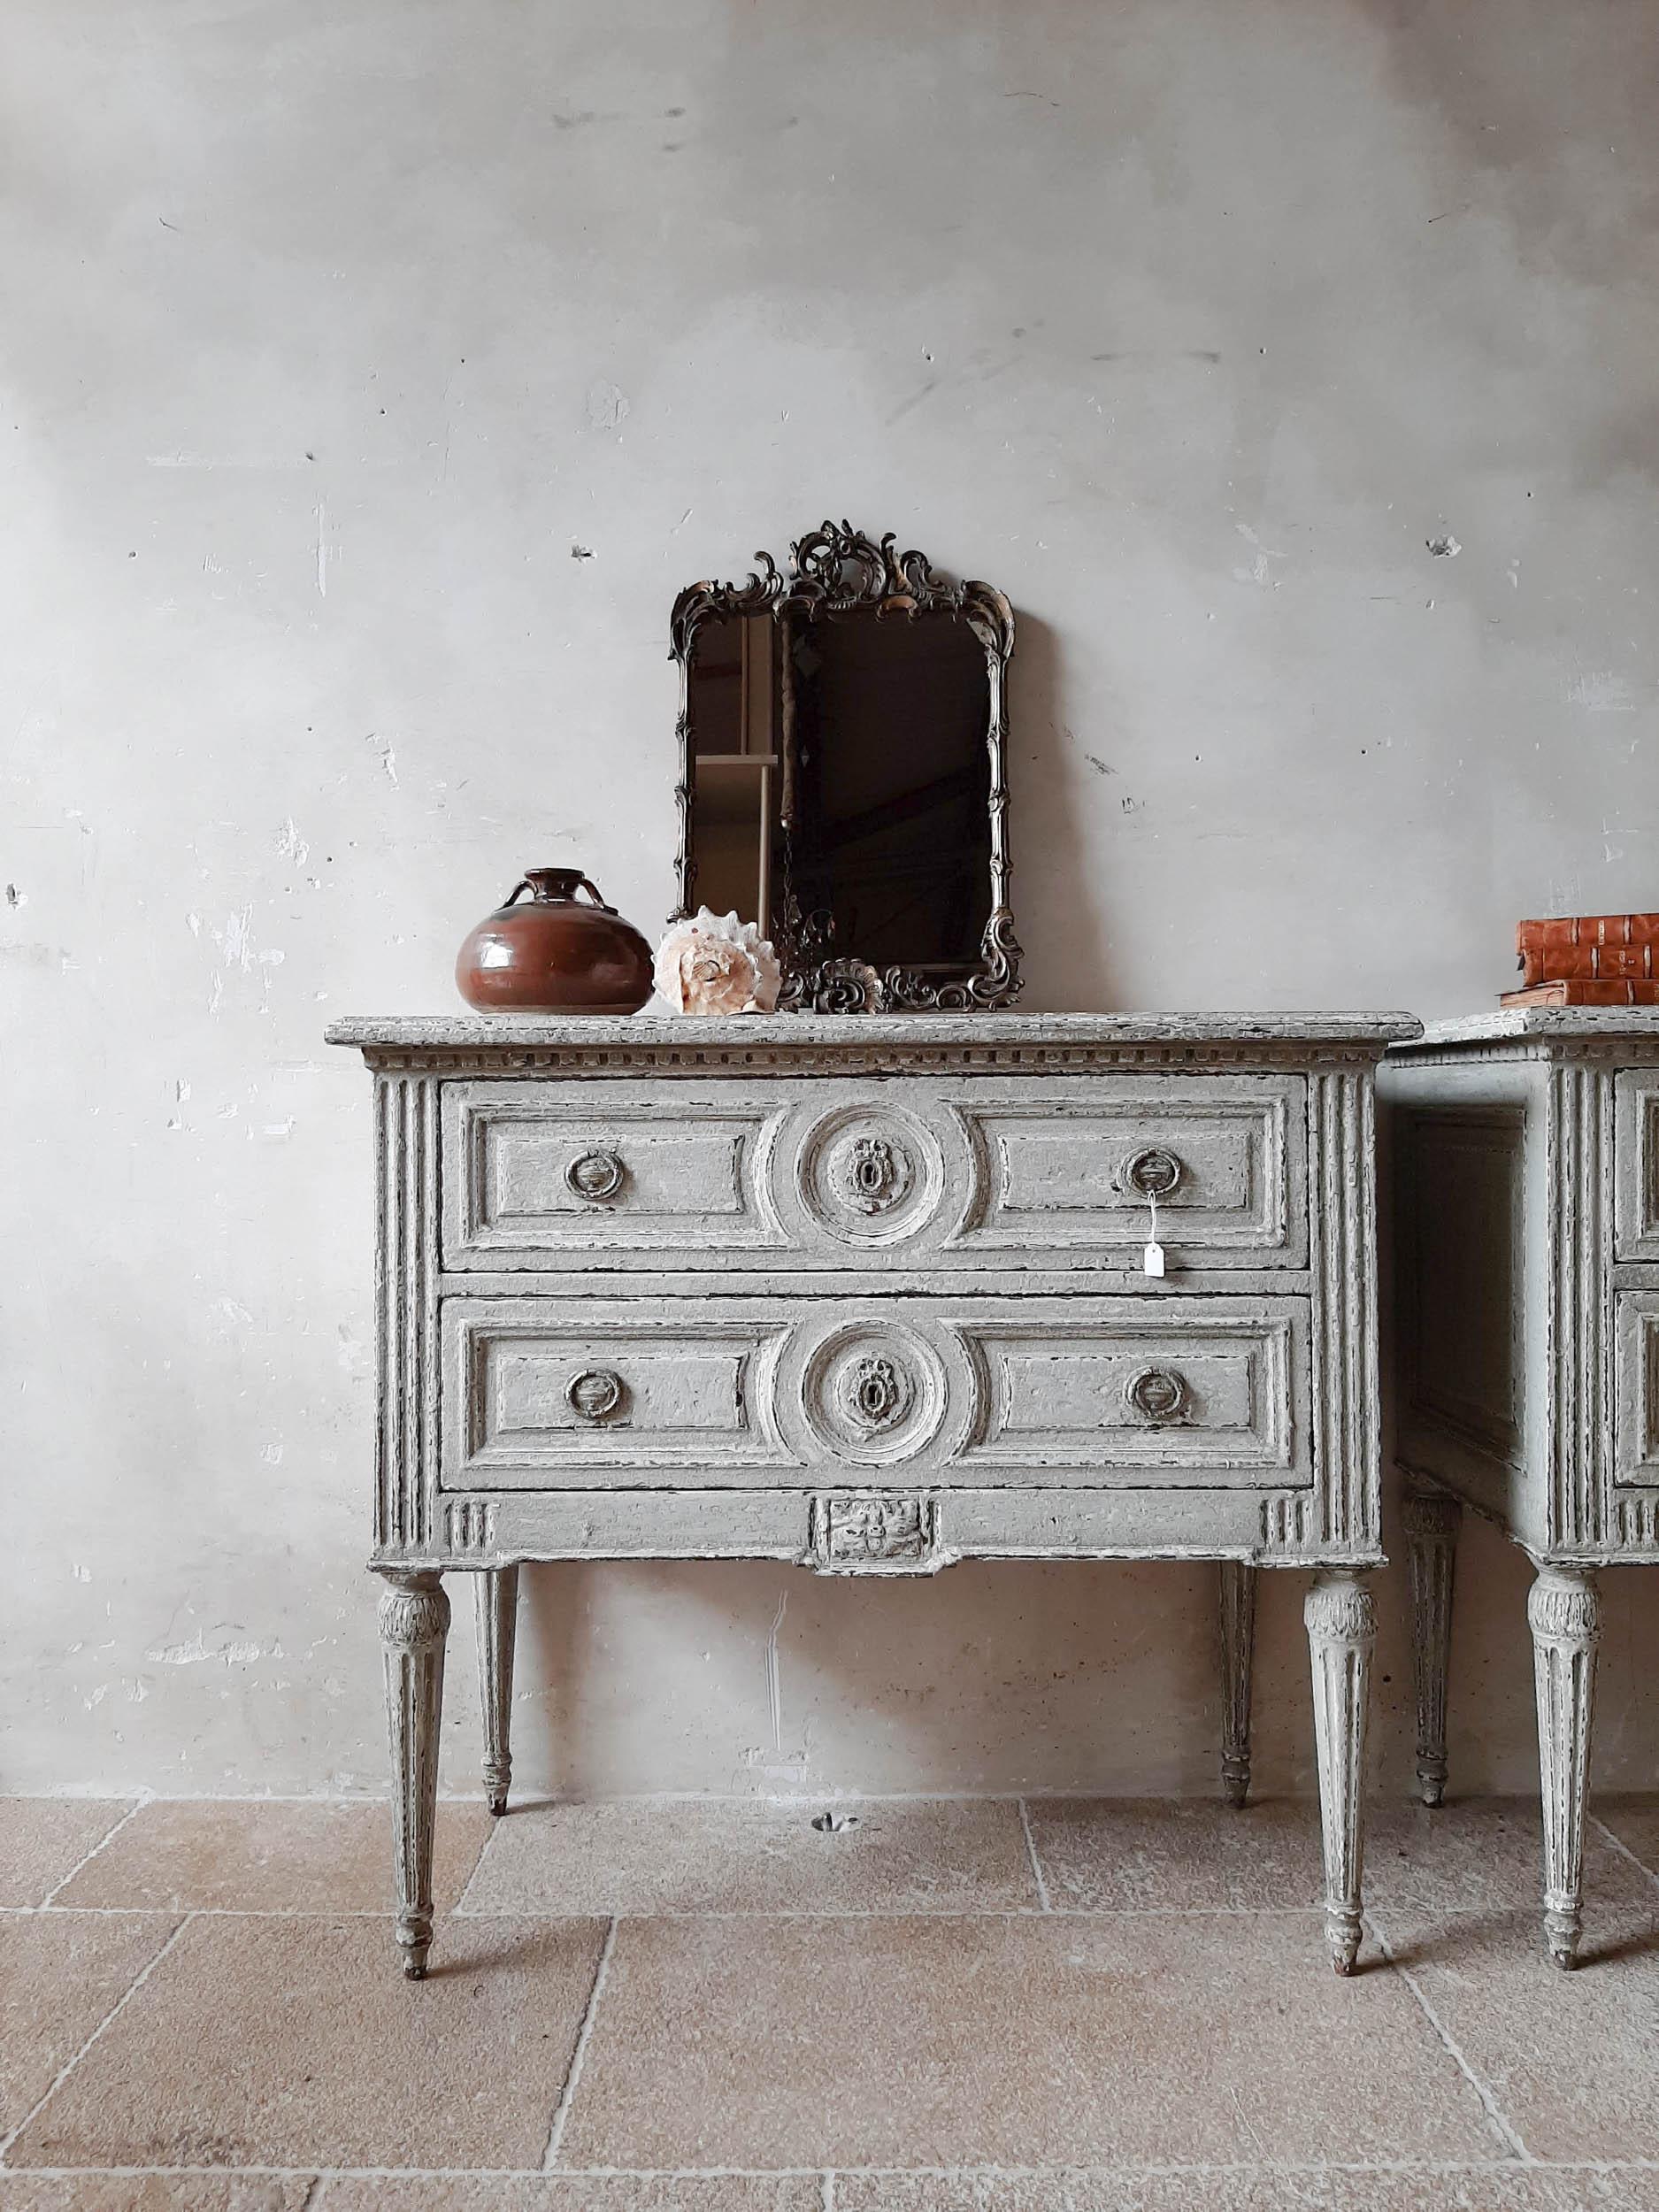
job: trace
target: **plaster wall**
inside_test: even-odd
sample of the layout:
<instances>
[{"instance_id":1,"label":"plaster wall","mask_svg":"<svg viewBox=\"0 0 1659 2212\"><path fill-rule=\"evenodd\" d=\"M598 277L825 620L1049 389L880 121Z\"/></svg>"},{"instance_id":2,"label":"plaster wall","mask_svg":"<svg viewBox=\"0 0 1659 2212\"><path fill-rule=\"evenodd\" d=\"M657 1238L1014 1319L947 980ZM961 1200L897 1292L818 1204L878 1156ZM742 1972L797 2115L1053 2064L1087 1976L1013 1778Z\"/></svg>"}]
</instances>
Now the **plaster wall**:
<instances>
[{"instance_id":1,"label":"plaster wall","mask_svg":"<svg viewBox=\"0 0 1659 2212\"><path fill-rule=\"evenodd\" d=\"M1659 520L1652 480L1659 307L1652 0L11 0L0 15L0 789L4 1523L0 1788L303 1793L380 1786L385 1767L365 1541L370 1411L368 1084L319 1041L331 1015L449 1007L454 947L526 864L578 861L649 932L672 903L672 595L841 515L1005 588L1018 609L1010 827L1033 1008L1478 1007L1506 985L1517 915L1658 904ZM828 1584L769 1567L545 1570L530 1578L518 1723L523 1780L576 1792L1212 1788L1211 1578L1194 1569L964 1568L926 1586ZM1465 1548L1454 1755L1461 1786L1526 1788L1533 1772L1523 1561L1478 1528ZM1650 1785L1659 1763L1653 1586L1611 1577L1598 1777ZM1298 1578L1265 1586L1257 1698L1263 1786L1306 1787L1310 1763ZM1383 1780L1408 1776L1402 1571L1384 1578ZM458 1608L449 1704L452 1781L475 1776L470 1634Z\"/></svg>"}]
</instances>

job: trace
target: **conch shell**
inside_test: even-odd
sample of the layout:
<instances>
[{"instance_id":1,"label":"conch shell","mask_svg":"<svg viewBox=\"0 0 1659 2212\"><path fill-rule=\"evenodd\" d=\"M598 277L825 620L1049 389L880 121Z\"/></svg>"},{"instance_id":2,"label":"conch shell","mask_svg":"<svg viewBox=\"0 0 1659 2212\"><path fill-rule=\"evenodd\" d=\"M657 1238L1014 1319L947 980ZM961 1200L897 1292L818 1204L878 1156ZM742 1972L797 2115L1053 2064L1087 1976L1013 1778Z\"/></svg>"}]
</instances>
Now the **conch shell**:
<instances>
[{"instance_id":1,"label":"conch shell","mask_svg":"<svg viewBox=\"0 0 1659 2212\"><path fill-rule=\"evenodd\" d=\"M704 909L670 927L655 956L654 976L657 995L677 1013L713 1016L774 1010L781 985L781 971L772 944L761 937L756 924L740 922L735 911L719 917Z\"/></svg>"}]
</instances>

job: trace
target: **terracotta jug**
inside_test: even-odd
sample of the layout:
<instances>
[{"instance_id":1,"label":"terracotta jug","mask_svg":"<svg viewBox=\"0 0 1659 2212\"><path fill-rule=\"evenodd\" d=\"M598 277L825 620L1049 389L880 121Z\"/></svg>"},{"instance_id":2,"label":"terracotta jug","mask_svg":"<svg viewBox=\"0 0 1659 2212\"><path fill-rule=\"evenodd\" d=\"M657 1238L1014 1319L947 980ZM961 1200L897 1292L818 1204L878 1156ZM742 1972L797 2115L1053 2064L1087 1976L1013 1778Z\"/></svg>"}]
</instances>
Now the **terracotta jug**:
<instances>
[{"instance_id":1,"label":"terracotta jug","mask_svg":"<svg viewBox=\"0 0 1659 2212\"><path fill-rule=\"evenodd\" d=\"M627 1015L636 1012L652 995L652 953L644 937L607 903L579 869L529 870L503 903L471 931L457 956L456 977L460 993L474 1008L491 1012ZM594 904L579 902L577 891L588 891ZM526 889L532 895L527 904L515 903Z\"/></svg>"}]
</instances>

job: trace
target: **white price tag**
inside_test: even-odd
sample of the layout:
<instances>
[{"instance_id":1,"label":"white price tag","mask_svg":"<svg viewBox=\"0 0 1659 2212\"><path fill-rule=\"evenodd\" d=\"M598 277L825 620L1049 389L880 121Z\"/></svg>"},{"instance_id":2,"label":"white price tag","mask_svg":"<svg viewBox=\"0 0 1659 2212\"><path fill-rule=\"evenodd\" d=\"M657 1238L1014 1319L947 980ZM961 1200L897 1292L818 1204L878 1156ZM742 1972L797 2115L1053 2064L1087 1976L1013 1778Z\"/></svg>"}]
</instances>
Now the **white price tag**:
<instances>
[{"instance_id":1,"label":"white price tag","mask_svg":"<svg viewBox=\"0 0 1659 2212\"><path fill-rule=\"evenodd\" d=\"M1143 1252L1143 1272L1149 1278L1164 1278L1165 1271L1164 1254L1157 1236L1157 1206L1156 1195L1151 1195L1148 1200L1150 1211L1149 1237Z\"/></svg>"}]
</instances>

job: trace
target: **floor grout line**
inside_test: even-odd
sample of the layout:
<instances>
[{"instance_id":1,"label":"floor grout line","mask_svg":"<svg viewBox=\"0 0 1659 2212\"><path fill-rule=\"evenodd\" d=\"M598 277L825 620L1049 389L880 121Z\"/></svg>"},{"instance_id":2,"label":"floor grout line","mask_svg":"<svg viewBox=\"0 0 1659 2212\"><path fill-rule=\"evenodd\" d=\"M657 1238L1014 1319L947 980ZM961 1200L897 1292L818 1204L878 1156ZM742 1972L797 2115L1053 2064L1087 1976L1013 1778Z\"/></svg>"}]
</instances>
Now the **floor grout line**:
<instances>
[{"instance_id":1,"label":"floor grout line","mask_svg":"<svg viewBox=\"0 0 1659 2212\"><path fill-rule=\"evenodd\" d=\"M1022 1796L1018 1801L1019 1814L1027 1852L1038 1893L1041 1911L1046 1914L1052 1909L1049 1894L1033 1838L1026 1800Z\"/></svg>"},{"instance_id":2,"label":"floor grout line","mask_svg":"<svg viewBox=\"0 0 1659 2212\"><path fill-rule=\"evenodd\" d=\"M286 2179L323 2183L334 2179L816 2179L821 2184L848 2176L941 2178L978 2176L1019 2179L1094 2176L1120 2177L1201 2175L1259 2177L1310 2176L1396 2177L1509 2175L1524 2165L1511 2156L1483 2160L1280 2161L1000 2166L995 2164L813 2167L560 2167L549 2175L538 2167L332 2167L313 2162L296 2167L254 2164L50 2167L0 2167L0 2179L88 2179L145 2177ZM1523 2170L1537 2175L1643 2175L1659 2173L1659 2158L1530 2159Z\"/></svg>"},{"instance_id":3,"label":"floor grout line","mask_svg":"<svg viewBox=\"0 0 1659 2212\"><path fill-rule=\"evenodd\" d=\"M1046 1904L1009 1907L964 1903L939 1906L920 1902L859 1909L821 1906L733 1908L657 1906L646 1901L583 1905L565 1903L557 1909L499 1905L463 1913L452 1906L435 1916L439 1927L453 1918L471 1926L618 1919L743 1921L753 1920L1035 1920L1045 1916L1088 1919L1248 1917L1292 1919L1322 1915L1323 1905L1233 1904L1082 1906ZM207 1907L176 1901L166 1904L0 1906L0 1921L42 1916L51 1918L230 1918L328 1923L390 1919L394 1908L260 1908ZM1495 1913L1518 1913L1536 1904L1533 1893L1463 1904L1422 1895L1384 1902L1383 1909L1412 1908L1457 1919L1488 1917Z\"/></svg>"},{"instance_id":4,"label":"floor grout line","mask_svg":"<svg viewBox=\"0 0 1659 2212\"><path fill-rule=\"evenodd\" d=\"M40 1909L50 1906L58 1893L97 1855L117 1833L153 1800L150 1795L142 1795L127 1806L127 1809L82 1857L50 1889L40 1901Z\"/></svg>"},{"instance_id":5,"label":"floor grout line","mask_svg":"<svg viewBox=\"0 0 1659 2212\"><path fill-rule=\"evenodd\" d=\"M452 1914L463 1914L466 1898L483 1867L486 1859L502 1829L503 1816L493 1817L489 1828L484 1837L477 1856L449 1910Z\"/></svg>"},{"instance_id":6,"label":"floor grout line","mask_svg":"<svg viewBox=\"0 0 1659 2212\"><path fill-rule=\"evenodd\" d=\"M1601 1816L1591 1813L1588 1816L1592 1824L1598 1828L1608 1843L1620 1855L1632 1864L1655 1888L1659 1888L1659 1877L1611 1828Z\"/></svg>"},{"instance_id":7,"label":"floor grout line","mask_svg":"<svg viewBox=\"0 0 1659 2212\"><path fill-rule=\"evenodd\" d=\"M615 1916L610 1921L561 2094L551 2122L541 2167L543 2172L552 2171L580 2078L615 1944L618 1923Z\"/></svg>"},{"instance_id":8,"label":"floor grout line","mask_svg":"<svg viewBox=\"0 0 1659 2212\"><path fill-rule=\"evenodd\" d=\"M12 2129L0 2139L0 2168L4 2166L11 2147L82 2059L96 2043L175 1945L195 1916L187 1913L79 2048L61 2068L47 2088Z\"/></svg>"},{"instance_id":9,"label":"floor grout line","mask_svg":"<svg viewBox=\"0 0 1659 2212\"><path fill-rule=\"evenodd\" d=\"M819 2212L835 2212L836 2177L834 2170L825 2170L820 2178L820 2202Z\"/></svg>"},{"instance_id":10,"label":"floor grout line","mask_svg":"<svg viewBox=\"0 0 1659 2212\"><path fill-rule=\"evenodd\" d=\"M1403 1980L1446 2049L1479 2098L1493 2130L1509 2148L1515 2160L1529 2168L1539 2164L1502 2108L1494 2091L1477 2071L1424 1992L1413 1973L1395 1956L1373 1913L1367 1912L1366 1918L1388 1964Z\"/></svg>"}]
</instances>

